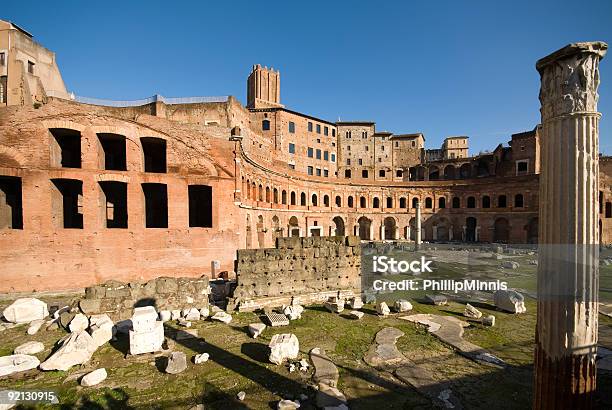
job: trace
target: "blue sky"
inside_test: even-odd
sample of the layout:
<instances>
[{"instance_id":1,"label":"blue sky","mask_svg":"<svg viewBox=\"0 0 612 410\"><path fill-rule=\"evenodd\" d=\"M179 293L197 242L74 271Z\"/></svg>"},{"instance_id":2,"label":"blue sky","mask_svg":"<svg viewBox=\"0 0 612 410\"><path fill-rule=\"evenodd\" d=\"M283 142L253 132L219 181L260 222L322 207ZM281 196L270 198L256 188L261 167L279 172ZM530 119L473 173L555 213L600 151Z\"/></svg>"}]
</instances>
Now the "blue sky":
<instances>
[{"instance_id":1,"label":"blue sky","mask_svg":"<svg viewBox=\"0 0 612 410\"><path fill-rule=\"evenodd\" d=\"M10 20L30 31L39 42L55 52L67 87L77 95L113 99L140 99L157 93L167 96L233 95L246 102L246 79L253 64L272 66L281 70L281 101L289 108L329 120L376 120L378 129L399 133L424 132L428 147L436 147L449 135L469 135L472 154L508 141L512 133L532 129L539 121L539 76L535 69L535 61L570 42L600 40L612 43L612 1L401 1L230 1L226 2L142 1L89 1L27 2L10 0L3 2L0 18ZM603 114L600 129L602 151L612 155L612 52L602 61L599 111Z\"/></svg>"}]
</instances>

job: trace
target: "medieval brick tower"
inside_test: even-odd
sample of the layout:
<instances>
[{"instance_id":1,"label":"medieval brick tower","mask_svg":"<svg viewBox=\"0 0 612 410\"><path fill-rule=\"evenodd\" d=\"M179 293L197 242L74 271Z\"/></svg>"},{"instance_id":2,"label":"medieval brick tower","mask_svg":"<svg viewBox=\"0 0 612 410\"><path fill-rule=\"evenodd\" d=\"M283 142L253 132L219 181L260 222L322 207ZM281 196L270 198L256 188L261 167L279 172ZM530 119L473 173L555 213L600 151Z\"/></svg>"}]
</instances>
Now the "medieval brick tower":
<instances>
[{"instance_id":1,"label":"medieval brick tower","mask_svg":"<svg viewBox=\"0 0 612 410\"><path fill-rule=\"evenodd\" d=\"M248 78L247 85L247 108L254 108L283 107L280 103L280 72L272 68L262 67L258 64L253 66L252 71Z\"/></svg>"}]
</instances>

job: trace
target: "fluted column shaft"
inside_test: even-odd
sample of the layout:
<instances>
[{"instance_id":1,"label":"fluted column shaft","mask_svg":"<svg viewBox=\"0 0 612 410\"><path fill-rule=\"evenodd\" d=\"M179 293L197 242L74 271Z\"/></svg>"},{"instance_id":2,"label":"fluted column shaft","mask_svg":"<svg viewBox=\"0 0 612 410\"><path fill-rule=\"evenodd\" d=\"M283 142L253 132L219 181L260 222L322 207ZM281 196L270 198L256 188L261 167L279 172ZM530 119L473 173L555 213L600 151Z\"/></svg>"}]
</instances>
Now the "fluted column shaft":
<instances>
[{"instance_id":1,"label":"fluted column shaft","mask_svg":"<svg viewBox=\"0 0 612 410\"><path fill-rule=\"evenodd\" d=\"M598 124L600 115L597 111L597 89L599 82L598 65L608 46L604 42L572 44L538 61L536 66L541 76L541 89L540 93L542 125L539 224L538 302L536 339L534 409L590 408L596 384L595 360L598 324L598 185Z\"/></svg>"}]
</instances>

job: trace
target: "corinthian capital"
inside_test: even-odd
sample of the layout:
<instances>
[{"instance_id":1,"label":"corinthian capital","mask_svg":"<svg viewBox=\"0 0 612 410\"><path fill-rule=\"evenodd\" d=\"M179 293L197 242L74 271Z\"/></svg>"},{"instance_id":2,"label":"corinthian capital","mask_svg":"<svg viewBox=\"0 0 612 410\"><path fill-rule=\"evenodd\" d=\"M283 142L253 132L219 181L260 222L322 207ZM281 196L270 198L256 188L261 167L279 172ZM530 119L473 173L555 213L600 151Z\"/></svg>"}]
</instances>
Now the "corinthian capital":
<instances>
[{"instance_id":1,"label":"corinthian capital","mask_svg":"<svg viewBox=\"0 0 612 410\"><path fill-rule=\"evenodd\" d=\"M586 42L570 44L555 52L537 61L536 68L541 76L541 83L540 96L542 122L564 114L579 113L596 113L598 96L597 91L599 83L599 61L605 56L608 46L603 42Z\"/></svg>"}]
</instances>

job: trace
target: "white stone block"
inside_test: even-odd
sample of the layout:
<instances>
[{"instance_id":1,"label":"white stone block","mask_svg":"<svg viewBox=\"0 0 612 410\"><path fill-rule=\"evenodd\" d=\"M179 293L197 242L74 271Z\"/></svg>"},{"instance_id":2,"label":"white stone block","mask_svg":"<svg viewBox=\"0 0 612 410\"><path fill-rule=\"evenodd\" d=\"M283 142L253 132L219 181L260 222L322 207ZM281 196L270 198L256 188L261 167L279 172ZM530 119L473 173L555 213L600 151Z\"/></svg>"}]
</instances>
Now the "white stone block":
<instances>
[{"instance_id":1,"label":"white stone block","mask_svg":"<svg viewBox=\"0 0 612 410\"><path fill-rule=\"evenodd\" d=\"M278 365L287 359L296 359L299 354L299 342L297 338L294 334L275 334L272 338L269 344L270 352L269 358L270 362Z\"/></svg>"},{"instance_id":2,"label":"white stone block","mask_svg":"<svg viewBox=\"0 0 612 410\"><path fill-rule=\"evenodd\" d=\"M139 354L161 351L164 340L164 332L163 323L156 320L152 330L146 331L136 331L132 330L129 332L130 350L130 354L134 355Z\"/></svg>"},{"instance_id":3,"label":"white stone block","mask_svg":"<svg viewBox=\"0 0 612 410\"><path fill-rule=\"evenodd\" d=\"M45 302L35 298L21 298L16 300L3 311L3 315L6 320L13 323L28 323L37 320L46 318L49 315L47 305Z\"/></svg>"},{"instance_id":4,"label":"white stone block","mask_svg":"<svg viewBox=\"0 0 612 410\"><path fill-rule=\"evenodd\" d=\"M154 330L157 326L157 320L158 314L153 306L135 307L132 319L132 327L135 332L146 332Z\"/></svg>"}]
</instances>

